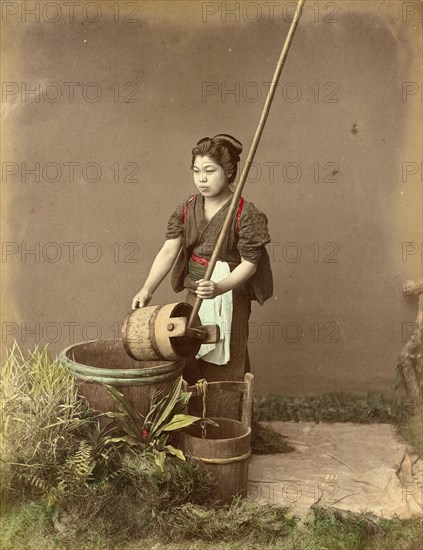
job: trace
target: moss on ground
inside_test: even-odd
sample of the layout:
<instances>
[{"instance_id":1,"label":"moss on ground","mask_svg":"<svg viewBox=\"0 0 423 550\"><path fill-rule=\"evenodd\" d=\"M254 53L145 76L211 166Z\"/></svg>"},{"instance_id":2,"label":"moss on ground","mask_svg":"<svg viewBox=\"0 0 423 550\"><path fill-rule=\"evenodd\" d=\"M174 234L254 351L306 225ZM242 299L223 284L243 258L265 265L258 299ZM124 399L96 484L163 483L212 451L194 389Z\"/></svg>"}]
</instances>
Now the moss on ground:
<instances>
[{"instance_id":1,"label":"moss on ground","mask_svg":"<svg viewBox=\"0 0 423 550\"><path fill-rule=\"evenodd\" d=\"M26 503L7 508L3 503L0 519L0 540L2 550L170 550L201 550L205 549L230 550L420 550L423 537L423 521L421 517L406 520L392 519L377 519L369 514L356 514L318 507L313 507L313 512L305 523L299 523L284 511L276 509L270 515L265 508L263 514L257 514L257 505L247 500L217 509L208 509L191 506L167 516L163 525L164 537L148 530L142 538L126 538L118 529L112 534L104 532L104 524L100 521L84 524L77 534L58 534L53 530L53 512L42 501ZM273 533L272 538L268 537L269 532ZM150 518L145 518L146 522L150 523Z\"/></svg>"},{"instance_id":2,"label":"moss on ground","mask_svg":"<svg viewBox=\"0 0 423 550\"><path fill-rule=\"evenodd\" d=\"M411 406L395 396L391 396L378 392L369 392L365 394L357 394L342 392L330 392L312 396L292 396L270 395L255 398L254 405L254 416L257 421L299 421L332 422L383 423L398 423L410 415Z\"/></svg>"},{"instance_id":3,"label":"moss on ground","mask_svg":"<svg viewBox=\"0 0 423 550\"><path fill-rule=\"evenodd\" d=\"M252 433L251 446L253 454L260 455L283 453L288 453L293 451L294 447L288 443L286 437L280 434L270 425L266 425L260 422L253 421L251 426L252 428Z\"/></svg>"}]
</instances>

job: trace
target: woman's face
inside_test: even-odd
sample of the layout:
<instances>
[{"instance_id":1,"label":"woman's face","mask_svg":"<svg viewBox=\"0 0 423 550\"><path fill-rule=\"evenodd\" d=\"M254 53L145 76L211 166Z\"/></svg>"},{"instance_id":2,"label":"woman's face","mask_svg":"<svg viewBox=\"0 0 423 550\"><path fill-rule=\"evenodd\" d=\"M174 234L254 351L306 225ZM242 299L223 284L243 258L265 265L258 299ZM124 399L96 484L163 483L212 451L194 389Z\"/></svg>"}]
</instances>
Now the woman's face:
<instances>
[{"instance_id":1,"label":"woman's face","mask_svg":"<svg viewBox=\"0 0 423 550\"><path fill-rule=\"evenodd\" d=\"M220 195L226 195L229 188L228 178L222 167L211 158L207 156L197 156L192 168L194 183L202 195L206 197L217 197Z\"/></svg>"}]
</instances>

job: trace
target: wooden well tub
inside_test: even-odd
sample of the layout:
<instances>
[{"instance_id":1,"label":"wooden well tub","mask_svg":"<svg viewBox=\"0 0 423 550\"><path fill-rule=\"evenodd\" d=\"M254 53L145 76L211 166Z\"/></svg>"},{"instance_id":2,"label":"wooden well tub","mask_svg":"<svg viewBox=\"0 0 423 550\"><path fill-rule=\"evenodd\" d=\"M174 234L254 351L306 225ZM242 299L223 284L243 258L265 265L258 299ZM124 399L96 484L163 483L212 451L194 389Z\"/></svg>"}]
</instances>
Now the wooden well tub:
<instances>
[{"instance_id":1,"label":"wooden well tub","mask_svg":"<svg viewBox=\"0 0 423 550\"><path fill-rule=\"evenodd\" d=\"M161 397L167 395L176 379L182 374L184 363L180 361L155 360L149 361L136 361L130 358L126 352L122 340L100 340L88 341L75 344L63 350L59 356L60 360L76 378L80 395L86 399L93 410L101 413L106 412L119 411L102 384L103 383L116 387L131 404L135 411L142 415L146 415L150 408L153 394L162 391Z\"/></svg>"}]
</instances>

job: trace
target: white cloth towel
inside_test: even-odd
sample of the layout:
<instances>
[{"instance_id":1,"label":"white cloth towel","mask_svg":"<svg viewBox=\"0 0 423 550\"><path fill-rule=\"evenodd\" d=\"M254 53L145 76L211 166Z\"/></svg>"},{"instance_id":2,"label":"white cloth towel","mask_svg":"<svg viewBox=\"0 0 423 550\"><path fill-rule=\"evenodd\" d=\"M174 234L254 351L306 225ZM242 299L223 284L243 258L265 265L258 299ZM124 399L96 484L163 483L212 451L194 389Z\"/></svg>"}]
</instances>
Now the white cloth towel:
<instances>
[{"instance_id":1,"label":"white cloth towel","mask_svg":"<svg viewBox=\"0 0 423 550\"><path fill-rule=\"evenodd\" d=\"M220 338L219 342L211 344L202 344L196 358L218 365L224 365L228 363L230 359L230 342L232 318L233 306L233 299L232 290L227 292L212 299L204 299L199 310L199 316L202 324L218 324L220 331ZM229 263L217 260L210 280L217 282L227 277L230 273Z\"/></svg>"}]
</instances>

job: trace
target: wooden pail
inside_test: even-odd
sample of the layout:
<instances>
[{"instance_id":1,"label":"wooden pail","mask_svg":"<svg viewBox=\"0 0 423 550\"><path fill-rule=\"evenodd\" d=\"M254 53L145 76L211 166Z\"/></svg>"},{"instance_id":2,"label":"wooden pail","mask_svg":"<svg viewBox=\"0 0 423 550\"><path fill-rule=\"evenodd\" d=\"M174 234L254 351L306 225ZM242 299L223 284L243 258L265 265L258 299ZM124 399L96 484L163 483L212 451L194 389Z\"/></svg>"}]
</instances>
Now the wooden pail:
<instances>
[{"instance_id":1,"label":"wooden pail","mask_svg":"<svg viewBox=\"0 0 423 550\"><path fill-rule=\"evenodd\" d=\"M80 395L87 399L90 408L97 412L104 412L119 411L102 384L103 383L113 386L125 396L135 410L142 415L146 415L150 408L153 394L161 390L163 396L167 395L176 379L181 375L184 367L183 362L178 362L162 360L141 362L132 360L126 352L121 340L97 340L79 343L71 346L61 352L59 359L77 379Z\"/></svg>"},{"instance_id":2,"label":"wooden pail","mask_svg":"<svg viewBox=\"0 0 423 550\"><path fill-rule=\"evenodd\" d=\"M185 357L195 356L200 349L201 343L185 336L185 329L192 310L192 306L184 302L164 305L138 308L129 313L122 326L122 338L124 347L128 355L133 359L140 361L147 361L164 359L177 361ZM196 325L202 325L198 315Z\"/></svg>"},{"instance_id":3,"label":"wooden pail","mask_svg":"<svg viewBox=\"0 0 423 550\"><path fill-rule=\"evenodd\" d=\"M211 476L213 480L212 499L223 502L227 502L237 495L245 497L247 493L248 469L248 459L251 454L251 426L253 383L254 376L250 373L246 373L243 382L212 382L207 385L207 397L215 401L220 392L233 392L242 394L242 409L241 422L232 418L214 417L213 420L218 423L219 427L206 425L206 438L202 437L201 426L195 425L180 434L179 445L183 452L201 463ZM198 394L196 387L192 385L189 390L194 396Z\"/></svg>"}]
</instances>

